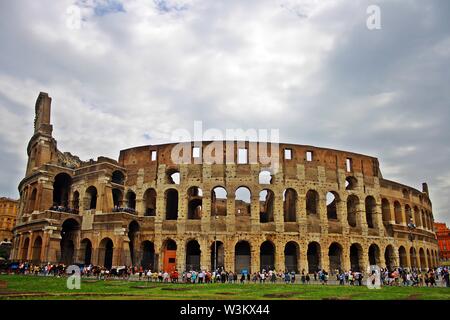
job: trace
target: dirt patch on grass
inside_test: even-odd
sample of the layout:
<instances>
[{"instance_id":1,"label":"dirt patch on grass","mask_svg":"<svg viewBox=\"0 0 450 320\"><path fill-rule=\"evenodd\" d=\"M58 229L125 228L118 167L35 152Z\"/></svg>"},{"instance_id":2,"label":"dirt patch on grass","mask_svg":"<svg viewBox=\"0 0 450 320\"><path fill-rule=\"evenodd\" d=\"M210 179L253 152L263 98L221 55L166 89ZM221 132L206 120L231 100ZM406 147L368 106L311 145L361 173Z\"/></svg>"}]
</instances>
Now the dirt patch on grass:
<instances>
[{"instance_id":1,"label":"dirt patch on grass","mask_svg":"<svg viewBox=\"0 0 450 320\"><path fill-rule=\"evenodd\" d=\"M267 294L263 295L263 297L270 298L288 298L292 297L296 295L303 294L303 292L285 292L283 293L275 293Z\"/></svg>"},{"instance_id":2,"label":"dirt patch on grass","mask_svg":"<svg viewBox=\"0 0 450 320\"><path fill-rule=\"evenodd\" d=\"M417 293L419 294L412 294L405 298L405 300L417 300L421 299L422 295L423 294Z\"/></svg>"},{"instance_id":3,"label":"dirt patch on grass","mask_svg":"<svg viewBox=\"0 0 450 320\"><path fill-rule=\"evenodd\" d=\"M227 292L218 292L215 294L222 295L234 295L237 293Z\"/></svg>"},{"instance_id":4,"label":"dirt patch on grass","mask_svg":"<svg viewBox=\"0 0 450 320\"><path fill-rule=\"evenodd\" d=\"M166 287L168 288L163 288L160 290L173 291L189 291L192 289L188 288L176 288Z\"/></svg>"},{"instance_id":5,"label":"dirt patch on grass","mask_svg":"<svg viewBox=\"0 0 450 320\"><path fill-rule=\"evenodd\" d=\"M330 297L325 297L321 299L324 300L329 301L342 300L352 300L351 297L347 296L337 297L334 296Z\"/></svg>"},{"instance_id":6,"label":"dirt patch on grass","mask_svg":"<svg viewBox=\"0 0 450 320\"><path fill-rule=\"evenodd\" d=\"M159 286L154 286L155 285L151 286L130 286L130 288L137 289L149 289L156 288Z\"/></svg>"}]
</instances>

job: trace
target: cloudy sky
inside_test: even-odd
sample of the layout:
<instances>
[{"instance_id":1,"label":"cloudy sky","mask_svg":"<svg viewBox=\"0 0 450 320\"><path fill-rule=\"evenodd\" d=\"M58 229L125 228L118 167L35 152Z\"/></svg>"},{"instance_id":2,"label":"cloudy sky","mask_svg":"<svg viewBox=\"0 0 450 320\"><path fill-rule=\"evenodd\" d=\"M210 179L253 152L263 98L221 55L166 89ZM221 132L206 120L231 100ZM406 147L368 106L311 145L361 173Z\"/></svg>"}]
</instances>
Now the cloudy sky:
<instances>
[{"instance_id":1,"label":"cloudy sky","mask_svg":"<svg viewBox=\"0 0 450 320\"><path fill-rule=\"evenodd\" d=\"M450 223L450 18L450 1L390 0L383 1L325 0L228 0L224 1L186 0L30 0L0 1L0 196L18 197L17 184L23 177L26 164L26 146L33 130L34 104L39 91L48 92L52 99L52 120L59 149L77 154L84 160L103 155L117 159L120 150L132 146L170 142L171 131L178 128L193 129L193 120L202 120L204 128L271 128L280 129L280 141L354 151L378 157L384 177L421 189L421 182L428 182L436 219ZM381 29L369 30L366 26L368 5L378 5L381 10Z\"/></svg>"}]
</instances>

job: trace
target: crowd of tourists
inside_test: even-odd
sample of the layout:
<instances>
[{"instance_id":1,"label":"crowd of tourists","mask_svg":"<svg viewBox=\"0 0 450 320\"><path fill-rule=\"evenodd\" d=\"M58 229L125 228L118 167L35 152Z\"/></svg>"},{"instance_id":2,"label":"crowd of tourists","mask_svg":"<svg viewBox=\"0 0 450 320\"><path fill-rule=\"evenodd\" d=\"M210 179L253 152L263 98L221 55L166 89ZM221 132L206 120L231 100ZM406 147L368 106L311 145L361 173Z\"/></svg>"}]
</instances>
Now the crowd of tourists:
<instances>
[{"instance_id":1,"label":"crowd of tourists","mask_svg":"<svg viewBox=\"0 0 450 320\"><path fill-rule=\"evenodd\" d=\"M220 267L215 271L197 270L187 270L180 273L177 269L170 272L159 270L154 270L137 267L126 266L110 268L92 265L80 266L80 276L88 278L95 278L101 280L112 279L135 280L166 283L215 283L284 283L288 284L297 283L308 284L313 283L327 285L333 280L333 284L356 286L366 285L366 276L371 280L375 273L366 275L359 271L348 271L334 270L331 275L323 269L313 273L309 273L304 270L299 274L287 271L262 270L254 273L227 271ZM423 271L413 268L395 268L394 270L380 269L379 274L380 284L387 286L427 286L432 287L440 285L450 287L449 272L449 267L438 267ZM19 264L12 265L5 271L9 273L34 275L39 276L53 276L62 277L68 274L67 266L63 264L35 264L23 262Z\"/></svg>"},{"instance_id":2,"label":"crowd of tourists","mask_svg":"<svg viewBox=\"0 0 450 320\"><path fill-rule=\"evenodd\" d=\"M49 210L54 211L77 214L79 213L79 209L71 208L66 206L54 204L49 209Z\"/></svg>"}]
</instances>

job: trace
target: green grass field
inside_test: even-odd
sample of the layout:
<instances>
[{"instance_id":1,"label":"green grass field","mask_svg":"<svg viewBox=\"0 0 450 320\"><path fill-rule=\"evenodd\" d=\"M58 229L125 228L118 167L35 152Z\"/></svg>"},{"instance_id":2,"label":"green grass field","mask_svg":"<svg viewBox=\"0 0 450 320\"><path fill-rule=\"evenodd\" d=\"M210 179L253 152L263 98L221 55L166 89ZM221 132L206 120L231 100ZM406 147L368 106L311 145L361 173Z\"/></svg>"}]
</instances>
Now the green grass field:
<instances>
[{"instance_id":1,"label":"green grass field","mask_svg":"<svg viewBox=\"0 0 450 320\"><path fill-rule=\"evenodd\" d=\"M191 299L196 300L206 299L210 300L243 299L255 300L264 299L273 299L316 300L320 299L367 300L450 300L450 288L404 287L384 287L380 289L369 289L365 286L357 287L329 285L273 284L166 284L131 281L111 280L92 280L82 279L80 290L69 290L66 286L66 278L7 275L0 275L0 281L7 281L7 289L0 289L0 300L13 299L55 300L60 299L78 300L82 299L95 300L113 299L126 300L142 300L146 299L161 300Z\"/></svg>"}]
</instances>

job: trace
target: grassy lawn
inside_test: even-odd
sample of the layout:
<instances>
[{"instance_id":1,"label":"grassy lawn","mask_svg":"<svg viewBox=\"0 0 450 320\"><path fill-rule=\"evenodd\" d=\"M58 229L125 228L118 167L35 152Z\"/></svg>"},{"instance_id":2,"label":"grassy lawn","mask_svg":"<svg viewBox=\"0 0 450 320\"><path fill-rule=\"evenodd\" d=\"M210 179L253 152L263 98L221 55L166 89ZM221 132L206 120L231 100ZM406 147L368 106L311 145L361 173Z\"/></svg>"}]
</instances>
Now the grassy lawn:
<instances>
[{"instance_id":1,"label":"grassy lawn","mask_svg":"<svg viewBox=\"0 0 450 320\"><path fill-rule=\"evenodd\" d=\"M384 287L378 290L371 290L364 286L358 287L328 285L328 286L317 285L285 284L185 284L164 284L132 281L110 280L82 280L80 290L68 290L66 286L66 278L7 275L0 275L0 281L7 281L7 289L0 289L0 300L11 299L34 299L41 300L48 299L53 300L58 299L81 300L118 299L123 300L128 299L137 300L150 299L159 300L168 299L173 300L180 299L207 300L244 299L274 299L315 300L320 299L384 300L409 299L417 300L429 299L450 300L450 288L404 287Z\"/></svg>"}]
</instances>

